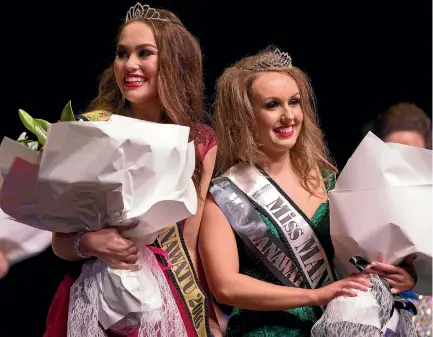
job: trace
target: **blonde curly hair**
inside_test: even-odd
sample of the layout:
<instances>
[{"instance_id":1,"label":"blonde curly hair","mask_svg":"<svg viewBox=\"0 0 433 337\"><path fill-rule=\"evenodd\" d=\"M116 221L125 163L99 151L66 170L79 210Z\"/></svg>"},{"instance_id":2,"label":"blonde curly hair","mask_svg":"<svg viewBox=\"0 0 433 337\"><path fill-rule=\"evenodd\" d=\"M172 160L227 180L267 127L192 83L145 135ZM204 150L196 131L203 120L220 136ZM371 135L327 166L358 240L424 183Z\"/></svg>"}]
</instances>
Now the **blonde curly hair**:
<instances>
[{"instance_id":1,"label":"blonde curly hair","mask_svg":"<svg viewBox=\"0 0 433 337\"><path fill-rule=\"evenodd\" d=\"M304 72L283 60L279 66L274 47L269 47L255 55L246 57L226 69L217 81L216 92L216 100L214 106L214 125L218 140L218 154L216 174L220 175L237 163L242 161L254 165L264 165L264 155L259 147L257 138L258 128L251 101L251 92L252 84L259 73L266 72L285 72L294 79L299 87L301 99L300 103L304 116L303 122L297 142L290 151L291 158L295 172L299 175L303 187L314 195L323 182L323 176L328 177L337 173L337 169L333 163L323 139L323 133L319 127L316 111L315 96L308 77Z\"/></svg>"}]
</instances>

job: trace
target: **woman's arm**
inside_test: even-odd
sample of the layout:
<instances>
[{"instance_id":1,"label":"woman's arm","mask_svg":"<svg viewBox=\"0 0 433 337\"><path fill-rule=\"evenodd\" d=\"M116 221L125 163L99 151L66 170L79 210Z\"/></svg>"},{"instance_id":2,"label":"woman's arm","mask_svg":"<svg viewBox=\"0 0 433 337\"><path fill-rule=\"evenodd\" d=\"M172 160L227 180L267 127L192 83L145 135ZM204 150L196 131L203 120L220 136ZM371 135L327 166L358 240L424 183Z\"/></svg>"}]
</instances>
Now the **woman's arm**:
<instances>
[{"instance_id":1,"label":"woman's arm","mask_svg":"<svg viewBox=\"0 0 433 337\"><path fill-rule=\"evenodd\" d=\"M210 183L214 169L217 150L217 146L214 146L209 150L204 158L203 163L203 172L200 184L201 189L196 214L192 216L186 220L183 232L184 239L195 268L198 272L199 256L197 249L198 243L198 237L204 205L204 201L208 192Z\"/></svg>"},{"instance_id":2,"label":"woman's arm","mask_svg":"<svg viewBox=\"0 0 433 337\"><path fill-rule=\"evenodd\" d=\"M138 258L138 250L134 242L121 236L117 228L112 227L102 229L98 231L85 233L80 238L79 250L81 254L87 257L96 257L105 262L111 267L115 269L124 269L137 270L138 266L134 265ZM73 261L84 259L76 254L74 246L76 238L76 233L53 233L52 246L54 253L61 258L66 260ZM122 227L122 231L135 227L137 223L131 225Z\"/></svg>"},{"instance_id":3,"label":"woman's arm","mask_svg":"<svg viewBox=\"0 0 433 337\"><path fill-rule=\"evenodd\" d=\"M357 296L351 289L367 290L371 283L367 274L361 274L350 277L319 289L312 290L276 285L259 280L239 273L239 266L238 253L235 235L227 220L210 195L205 204L200 232L199 248L208 284L217 301L229 305L252 310L281 310L312 305L324 305L334 298L342 295Z\"/></svg>"},{"instance_id":4,"label":"woman's arm","mask_svg":"<svg viewBox=\"0 0 433 337\"><path fill-rule=\"evenodd\" d=\"M77 255L74 250L74 241L77 233L58 233L54 232L52 238L52 248L55 254L62 259L70 261L75 261L83 259L83 258ZM81 252L83 247L80 247Z\"/></svg>"},{"instance_id":5,"label":"woman's arm","mask_svg":"<svg viewBox=\"0 0 433 337\"><path fill-rule=\"evenodd\" d=\"M197 211L195 215L186 220L183 232L185 243L187 247L201 286L206 294L209 295L209 292L201 261L197 247L198 245L198 237L204 205L204 201L208 191L214 168L217 150L217 146L213 146L206 154L203 161L203 172L200 184L200 197L198 201ZM213 302L210 298L208 311L209 313L209 322L211 330L215 337L222 337L222 335L216 316L213 305Z\"/></svg>"}]
</instances>

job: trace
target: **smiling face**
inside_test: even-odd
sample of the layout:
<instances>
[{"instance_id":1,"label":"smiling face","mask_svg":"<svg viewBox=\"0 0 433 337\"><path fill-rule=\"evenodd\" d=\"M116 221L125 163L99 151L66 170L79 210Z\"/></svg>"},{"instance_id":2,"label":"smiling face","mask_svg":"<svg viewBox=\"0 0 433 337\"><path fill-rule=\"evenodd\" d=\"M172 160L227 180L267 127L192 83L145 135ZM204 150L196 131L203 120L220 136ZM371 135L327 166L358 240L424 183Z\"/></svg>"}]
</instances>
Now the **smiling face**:
<instances>
[{"instance_id":1,"label":"smiling face","mask_svg":"<svg viewBox=\"0 0 433 337\"><path fill-rule=\"evenodd\" d=\"M154 33L149 25L140 21L135 21L126 25L120 34L117 49L116 57L114 63L114 71L117 84L120 90L127 100L134 104L148 104L154 101L158 101L157 74L158 76L158 50L156 44Z\"/></svg>"},{"instance_id":2,"label":"smiling face","mask_svg":"<svg viewBox=\"0 0 433 337\"><path fill-rule=\"evenodd\" d=\"M288 74L284 72L265 72L260 74L254 79L251 89L251 101L253 110L257 121L258 135L258 139L262 146L262 150L266 153L286 152L292 148L295 144L300 132L303 120L303 112L300 104L301 100L299 87L294 79Z\"/></svg>"}]
</instances>

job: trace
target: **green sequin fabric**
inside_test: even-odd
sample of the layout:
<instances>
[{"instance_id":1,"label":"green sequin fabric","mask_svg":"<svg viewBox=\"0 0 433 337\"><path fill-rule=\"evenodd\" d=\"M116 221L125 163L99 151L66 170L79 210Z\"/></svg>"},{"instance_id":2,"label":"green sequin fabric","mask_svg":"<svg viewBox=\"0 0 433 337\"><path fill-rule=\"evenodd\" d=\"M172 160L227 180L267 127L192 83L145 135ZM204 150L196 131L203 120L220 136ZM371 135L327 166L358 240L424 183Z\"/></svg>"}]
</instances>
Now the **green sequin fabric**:
<instances>
[{"instance_id":1,"label":"green sequin fabric","mask_svg":"<svg viewBox=\"0 0 433 337\"><path fill-rule=\"evenodd\" d=\"M299 308L282 311L255 311L238 308L233 308L232 312L229 319L227 329L227 337L297 337L310 336L310 332L313 325L320 317L321 313L321 309L317 307L301 307ZM244 274L257 279L279 285L283 285L248 248L244 244L238 236L237 241L240 269L240 273ZM320 205L313 217L311 219L314 231L321 243L328 257L328 261L332 261L334 252L330 236L329 217L329 209L328 202ZM280 236L270 220L262 214L261 215L271 232L277 237ZM328 190L332 189L336 179L330 178L326 186Z\"/></svg>"}]
</instances>

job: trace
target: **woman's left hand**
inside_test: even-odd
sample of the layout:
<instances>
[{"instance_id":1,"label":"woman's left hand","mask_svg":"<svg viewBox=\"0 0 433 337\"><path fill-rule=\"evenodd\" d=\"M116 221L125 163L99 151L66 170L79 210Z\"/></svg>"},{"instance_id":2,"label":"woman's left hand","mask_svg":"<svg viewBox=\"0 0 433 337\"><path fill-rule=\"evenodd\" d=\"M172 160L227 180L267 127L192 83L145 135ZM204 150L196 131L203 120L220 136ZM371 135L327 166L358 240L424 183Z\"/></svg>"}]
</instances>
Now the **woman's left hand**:
<instances>
[{"instance_id":1,"label":"woman's left hand","mask_svg":"<svg viewBox=\"0 0 433 337\"><path fill-rule=\"evenodd\" d=\"M373 262L367 266L365 270L370 273L375 273L386 280L389 284L391 288L391 293L396 294L414 289L416 281L407 270L399 266L396 266L379 262Z\"/></svg>"}]
</instances>

